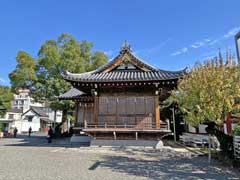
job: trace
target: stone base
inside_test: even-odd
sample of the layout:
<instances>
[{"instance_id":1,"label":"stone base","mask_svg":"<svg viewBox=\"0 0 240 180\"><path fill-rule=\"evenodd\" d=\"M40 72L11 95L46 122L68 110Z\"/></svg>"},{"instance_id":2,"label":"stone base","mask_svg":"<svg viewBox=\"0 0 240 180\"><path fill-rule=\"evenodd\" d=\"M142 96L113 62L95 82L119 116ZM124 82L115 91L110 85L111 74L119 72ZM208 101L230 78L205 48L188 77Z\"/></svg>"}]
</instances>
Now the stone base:
<instances>
[{"instance_id":1,"label":"stone base","mask_svg":"<svg viewBox=\"0 0 240 180\"><path fill-rule=\"evenodd\" d=\"M79 143L90 144L91 142L91 137L89 136L78 136L74 135L70 138L70 142L73 143Z\"/></svg>"}]
</instances>

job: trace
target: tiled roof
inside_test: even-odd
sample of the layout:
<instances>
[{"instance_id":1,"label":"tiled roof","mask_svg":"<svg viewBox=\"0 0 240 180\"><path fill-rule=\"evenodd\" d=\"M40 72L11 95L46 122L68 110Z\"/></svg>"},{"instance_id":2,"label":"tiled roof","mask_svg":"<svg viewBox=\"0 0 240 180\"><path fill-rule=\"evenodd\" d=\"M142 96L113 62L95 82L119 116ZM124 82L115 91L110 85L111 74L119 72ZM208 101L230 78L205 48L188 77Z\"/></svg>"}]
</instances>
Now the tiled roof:
<instances>
[{"instance_id":1,"label":"tiled roof","mask_svg":"<svg viewBox=\"0 0 240 180\"><path fill-rule=\"evenodd\" d=\"M75 99L80 97L85 94L85 93L75 88L71 88L70 90L63 94L59 96L59 99Z\"/></svg>"},{"instance_id":2,"label":"tiled roof","mask_svg":"<svg viewBox=\"0 0 240 180\"><path fill-rule=\"evenodd\" d=\"M37 114L42 117L47 117L49 116L45 113L44 108L45 107L41 107L31 106L31 108L29 109L31 109Z\"/></svg>"},{"instance_id":3,"label":"tiled roof","mask_svg":"<svg viewBox=\"0 0 240 180\"><path fill-rule=\"evenodd\" d=\"M99 73L106 69L110 66L114 64L119 58L124 57L122 56L126 53L131 57L131 61L135 61L136 63L140 64L148 69L152 71L158 71L159 69L151 65L138 57L131 51L127 49L122 49L119 55L113 59L113 60L102 66L101 66L94 71L95 73Z\"/></svg>"},{"instance_id":4,"label":"tiled roof","mask_svg":"<svg viewBox=\"0 0 240 180\"><path fill-rule=\"evenodd\" d=\"M177 79L181 77L182 77L185 72L186 69L179 71L170 71L162 70L151 65L147 63L139 58L133 53L129 44L125 43L120 52L118 56L111 61L93 71L79 74L75 73L65 72L62 74L63 78L70 81L85 82L113 82L136 81L153 81L170 80ZM131 62L131 64L138 67L135 69L123 69L119 70L113 69L120 65L118 64L120 63L124 63L126 56L128 57L127 61Z\"/></svg>"},{"instance_id":5,"label":"tiled roof","mask_svg":"<svg viewBox=\"0 0 240 180\"><path fill-rule=\"evenodd\" d=\"M93 72L78 74L71 73L67 72L63 75L64 79L72 81L91 82L102 82L131 81L147 81L166 80L177 79L183 76L184 72L185 71L169 71L159 70L157 71L151 72L127 71L113 71L106 73L97 73Z\"/></svg>"}]
</instances>

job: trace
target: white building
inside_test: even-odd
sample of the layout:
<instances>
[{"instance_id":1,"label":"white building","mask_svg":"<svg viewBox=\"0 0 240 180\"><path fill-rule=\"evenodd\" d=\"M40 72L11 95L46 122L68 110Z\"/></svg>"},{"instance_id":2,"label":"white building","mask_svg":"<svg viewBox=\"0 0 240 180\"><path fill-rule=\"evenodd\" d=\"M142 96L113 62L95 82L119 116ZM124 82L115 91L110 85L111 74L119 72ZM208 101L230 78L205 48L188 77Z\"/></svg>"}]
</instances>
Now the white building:
<instances>
[{"instance_id":1,"label":"white building","mask_svg":"<svg viewBox=\"0 0 240 180\"><path fill-rule=\"evenodd\" d=\"M4 124L4 130L7 131L16 127L18 130L18 132L28 132L30 126L34 132L38 131L42 131L47 127L54 124L55 123L60 123L62 120L62 112L60 111L56 111L56 113L50 108L46 107L45 108L43 104L34 102L33 98L30 97L30 91L26 89L20 89L17 94L14 95L14 99L12 103L12 109L8 110L7 111L4 117L0 118L0 123Z\"/></svg>"},{"instance_id":2,"label":"white building","mask_svg":"<svg viewBox=\"0 0 240 180\"><path fill-rule=\"evenodd\" d=\"M12 108L15 109L22 109L23 112L25 112L30 109L31 106L36 106L40 107L44 106L40 103L34 102L33 98L30 97L30 91L27 89L19 89L18 92L18 94L14 94L14 99L12 103Z\"/></svg>"},{"instance_id":3,"label":"white building","mask_svg":"<svg viewBox=\"0 0 240 180\"><path fill-rule=\"evenodd\" d=\"M6 114L2 117L0 117L0 124L1 122L4 126L4 131L8 131L10 128L17 127L21 127L21 120L22 110L20 109L9 109L11 110L7 110Z\"/></svg>"},{"instance_id":4,"label":"white building","mask_svg":"<svg viewBox=\"0 0 240 180\"><path fill-rule=\"evenodd\" d=\"M52 109L44 107L37 107L31 106L29 110L22 114L21 127L21 132L27 132L31 126L33 132L42 131L46 128L53 125L54 123L54 119L55 113ZM59 124L62 120L62 114L60 111L56 111L56 118L55 122Z\"/></svg>"}]
</instances>

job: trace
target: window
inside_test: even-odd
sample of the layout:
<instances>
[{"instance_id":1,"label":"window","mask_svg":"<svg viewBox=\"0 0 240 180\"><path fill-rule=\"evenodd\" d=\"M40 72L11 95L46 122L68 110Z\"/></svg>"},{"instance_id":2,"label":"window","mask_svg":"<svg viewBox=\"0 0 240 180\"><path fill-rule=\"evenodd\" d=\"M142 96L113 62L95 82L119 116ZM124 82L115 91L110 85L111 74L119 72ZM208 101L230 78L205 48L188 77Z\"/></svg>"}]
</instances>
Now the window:
<instances>
[{"instance_id":1,"label":"window","mask_svg":"<svg viewBox=\"0 0 240 180\"><path fill-rule=\"evenodd\" d=\"M34 116L27 116L28 122L32 122Z\"/></svg>"},{"instance_id":2,"label":"window","mask_svg":"<svg viewBox=\"0 0 240 180\"><path fill-rule=\"evenodd\" d=\"M14 118L14 114L9 114L8 117L9 119L13 119Z\"/></svg>"}]
</instances>

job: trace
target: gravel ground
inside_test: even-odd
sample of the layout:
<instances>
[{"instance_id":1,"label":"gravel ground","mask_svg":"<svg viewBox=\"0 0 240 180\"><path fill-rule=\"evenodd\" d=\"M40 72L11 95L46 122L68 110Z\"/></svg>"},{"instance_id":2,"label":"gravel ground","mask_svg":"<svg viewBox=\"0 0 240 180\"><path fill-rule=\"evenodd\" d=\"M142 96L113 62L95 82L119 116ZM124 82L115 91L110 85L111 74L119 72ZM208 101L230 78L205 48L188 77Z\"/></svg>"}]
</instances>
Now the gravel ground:
<instances>
[{"instance_id":1,"label":"gravel ground","mask_svg":"<svg viewBox=\"0 0 240 180\"><path fill-rule=\"evenodd\" d=\"M74 148L55 142L52 144L47 144L44 137L36 137L28 138L23 136L16 139L6 139L0 140L0 180L74 180L78 179L85 180L126 180L159 179L164 180L170 179L174 180L181 179L212 179L216 180L235 179L240 179L240 173L229 169L214 161L212 165L208 166L206 157L197 157L183 149L174 149L167 147L160 150L156 150L149 148L133 147L129 148L119 147L86 147Z\"/></svg>"}]
</instances>

